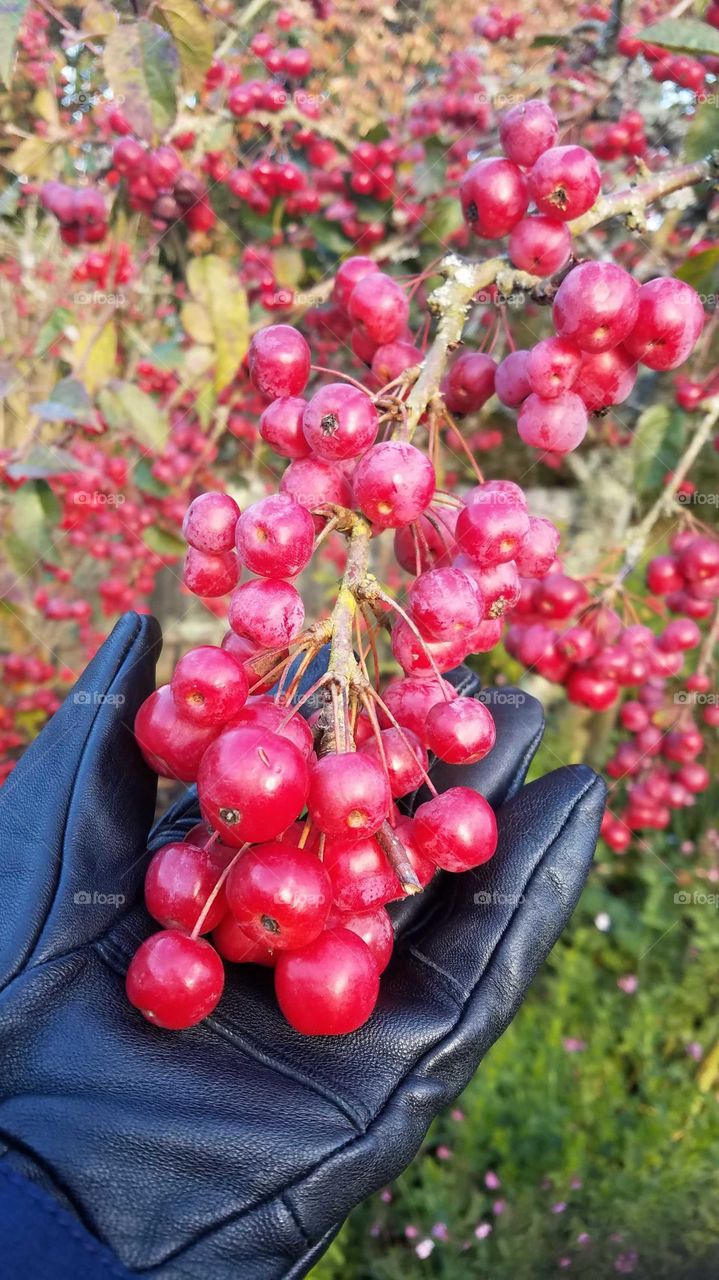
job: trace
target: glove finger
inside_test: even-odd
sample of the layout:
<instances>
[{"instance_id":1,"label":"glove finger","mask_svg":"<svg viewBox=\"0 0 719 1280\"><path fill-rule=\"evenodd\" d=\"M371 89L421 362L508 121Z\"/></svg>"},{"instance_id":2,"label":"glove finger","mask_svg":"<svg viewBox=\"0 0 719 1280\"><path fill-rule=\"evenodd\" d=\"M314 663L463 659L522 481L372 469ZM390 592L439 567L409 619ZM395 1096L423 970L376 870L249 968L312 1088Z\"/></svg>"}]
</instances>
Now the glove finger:
<instances>
[{"instance_id":1,"label":"glove finger","mask_svg":"<svg viewBox=\"0 0 719 1280\"><path fill-rule=\"evenodd\" d=\"M496 810L521 788L534 755L541 741L544 727L544 713L540 702L519 688L486 688L474 696L486 704L494 717L497 734L495 746L484 759L473 765L453 766L435 759L429 773L437 790L441 792L455 786L464 786L480 792ZM434 913L446 887L447 877L440 873L434 877L423 893L394 904L390 909L396 934L402 933L426 920ZM412 798L411 811L432 796L424 784Z\"/></svg>"},{"instance_id":2,"label":"glove finger","mask_svg":"<svg viewBox=\"0 0 719 1280\"><path fill-rule=\"evenodd\" d=\"M160 629L154 618L128 613L121 618L54 717L26 752L0 791L0 828L4 834L0 854L0 982L6 981L31 960L36 963L81 945L103 932L138 895L142 877L141 861L153 813L157 778L144 762L133 738L132 726L138 707L154 688L154 672L161 645Z\"/></svg>"}]
</instances>

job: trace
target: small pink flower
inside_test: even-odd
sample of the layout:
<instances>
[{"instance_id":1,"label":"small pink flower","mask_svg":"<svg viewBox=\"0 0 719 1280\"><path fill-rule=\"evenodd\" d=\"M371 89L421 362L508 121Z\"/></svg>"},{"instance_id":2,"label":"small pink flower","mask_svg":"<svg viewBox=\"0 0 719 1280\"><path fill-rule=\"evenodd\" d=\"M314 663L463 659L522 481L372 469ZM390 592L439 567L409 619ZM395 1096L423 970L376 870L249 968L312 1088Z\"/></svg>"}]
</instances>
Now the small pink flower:
<instances>
[{"instance_id":1,"label":"small pink flower","mask_svg":"<svg viewBox=\"0 0 719 1280\"><path fill-rule=\"evenodd\" d=\"M690 840L686 840L681 843L680 848L681 852L686 855L690 854L694 852L696 847L694 842Z\"/></svg>"},{"instance_id":2,"label":"small pink flower","mask_svg":"<svg viewBox=\"0 0 719 1280\"><path fill-rule=\"evenodd\" d=\"M564 1212L567 1207L566 1202L560 1201L552 1205L551 1209L552 1213L556 1214L560 1214Z\"/></svg>"},{"instance_id":3,"label":"small pink flower","mask_svg":"<svg viewBox=\"0 0 719 1280\"><path fill-rule=\"evenodd\" d=\"M465 1115L463 1111L458 1108L454 1108L451 1112L451 1119L459 1124L465 1120Z\"/></svg>"},{"instance_id":4,"label":"small pink flower","mask_svg":"<svg viewBox=\"0 0 719 1280\"><path fill-rule=\"evenodd\" d=\"M407 1239L410 1240L416 1239L419 1234L418 1228L412 1224L408 1224L404 1229L404 1234Z\"/></svg>"},{"instance_id":5,"label":"small pink flower","mask_svg":"<svg viewBox=\"0 0 719 1280\"><path fill-rule=\"evenodd\" d=\"M574 1053L583 1052L586 1048L586 1042L577 1038L568 1037L563 1039L563 1047L567 1053Z\"/></svg>"},{"instance_id":6,"label":"small pink flower","mask_svg":"<svg viewBox=\"0 0 719 1280\"><path fill-rule=\"evenodd\" d=\"M436 1222L431 1229L431 1234L434 1238L445 1242L449 1237L449 1232L447 1226L444 1222Z\"/></svg>"},{"instance_id":7,"label":"small pink flower","mask_svg":"<svg viewBox=\"0 0 719 1280\"><path fill-rule=\"evenodd\" d=\"M477 1239L484 1239L490 1235L492 1231L492 1225L488 1223L480 1223L475 1229L474 1233Z\"/></svg>"},{"instance_id":8,"label":"small pink flower","mask_svg":"<svg viewBox=\"0 0 719 1280\"><path fill-rule=\"evenodd\" d=\"M436 1150L436 1155L439 1160L447 1160L451 1159L453 1154L450 1148L445 1145L439 1145Z\"/></svg>"},{"instance_id":9,"label":"small pink flower","mask_svg":"<svg viewBox=\"0 0 719 1280\"><path fill-rule=\"evenodd\" d=\"M427 1259L431 1254L435 1247L434 1241L428 1238L426 1238L418 1243L415 1248L415 1252L418 1257L423 1260Z\"/></svg>"},{"instance_id":10,"label":"small pink flower","mask_svg":"<svg viewBox=\"0 0 719 1280\"><path fill-rule=\"evenodd\" d=\"M617 985L624 993L629 995L633 994L637 991L639 984L638 978L635 975L629 974L628 975L624 975L617 980Z\"/></svg>"},{"instance_id":11,"label":"small pink flower","mask_svg":"<svg viewBox=\"0 0 719 1280\"><path fill-rule=\"evenodd\" d=\"M564 1256L560 1258L558 1264L560 1268L565 1269L571 1266L572 1259L568 1256Z\"/></svg>"},{"instance_id":12,"label":"small pink flower","mask_svg":"<svg viewBox=\"0 0 719 1280\"><path fill-rule=\"evenodd\" d=\"M583 1182L581 1178L575 1175L570 1182L570 1189L579 1189L583 1186Z\"/></svg>"},{"instance_id":13,"label":"small pink flower","mask_svg":"<svg viewBox=\"0 0 719 1280\"><path fill-rule=\"evenodd\" d=\"M506 1206L506 1200L502 1199L498 1199L493 1203L492 1210L495 1216L499 1216L505 1212Z\"/></svg>"},{"instance_id":14,"label":"small pink flower","mask_svg":"<svg viewBox=\"0 0 719 1280\"><path fill-rule=\"evenodd\" d=\"M585 1232L581 1232L577 1238L577 1243L583 1247L585 1247L591 1242L591 1237L589 1233Z\"/></svg>"},{"instance_id":15,"label":"small pink flower","mask_svg":"<svg viewBox=\"0 0 719 1280\"><path fill-rule=\"evenodd\" d=\"M628 1274L634 1271L638 1260L638 1253L634 1250L629 1250L617 1256L614 1263L614 1269L619 1273L624 1274Z\"/></svg>"},{"instance_id":16,"label":"small pink flower","mask_svg":"<svg viewBox=\"0 0 719 1280\"><path fill-rule=\"evenodd\" d=\"M687 1054L695 1061L701 1061L704 1052L701 1044L696 1041L692 1041L687 1045L686 1050Z\"/></svg>"},{"instance_id":17,"label":"small pink flower","mask_svg":"<svg viewBox=\"0 0 719 1280\"><path fill-rule=\"evenodd\" d=\"M497 1190L501 1185L500 1179L495 1172L490 1170L484 1175L484 1182L486 1187L491 1190Z\"/></svg>"}]
</instances>

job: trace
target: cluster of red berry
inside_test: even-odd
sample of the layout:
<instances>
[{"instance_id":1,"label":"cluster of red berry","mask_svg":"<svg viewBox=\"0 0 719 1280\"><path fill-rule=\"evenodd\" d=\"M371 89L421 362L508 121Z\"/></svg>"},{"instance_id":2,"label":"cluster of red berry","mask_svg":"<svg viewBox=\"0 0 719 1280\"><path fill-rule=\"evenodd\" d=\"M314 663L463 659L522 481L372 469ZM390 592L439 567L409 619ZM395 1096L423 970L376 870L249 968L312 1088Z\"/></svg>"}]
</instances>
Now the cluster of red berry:
<instances>
[{"instance_id":1,"label":"cluster of red berry","mask_svg":"<svg viewBox=\"0 0 719 1280\"><path fill-rule=\"evenodd\" d=\"M524 21L523 16L517 12L509 14L504 14L500 5L491 5L485 14L479 15L472 20L472 31L490 42L495 43L502 39L513 39L517 34Z\"/></svg>"},{"instance_id":2,"label":"cluster of red berry","mask_svg":"<svg viewBox=\"0 0 719 1280\"><path fill-rule=\"evenodd\" d=\"M663 47L646 42L641 39L638 28L628 26L621 29L617 43L618 52L632 60L642 55L650 65L652 78L660 82L671 82L696 94L700 93L704 90L707 72L714 75L719 67L719 58L708 55L702 58L693 57L688 54L672 54ZM710 8L705 16L706 21L712 21Z\"/></svg>"},{"instance_id":3,"label":"cluster of red berry","mask_svg":"<svg viewBox=\"0 0 719 1280\"><path fill-rule=\"evenodd\" d=\"M78 282L92 281L104 290L110 285L115 286L126 284L133 277L133 265L129 244L120 242L105 252L95 251L83 259L73 271L73 279Z\"/></svg>"},{"instance_id":4,"label":"cluster of red berry","mask_svg":"<svg viewBox=\"0 0 719 1280\"><path fill-rule=\"evenodd\" d=\"M58 181L48 181L42 185L40 196L43 207L55 216L60 224L60 235L65 244L73 246L85 243L97 243L102 241L107 233L108 214L103 196L95 187L74 188Z\"/></svg>"},{"instance_id":5,"label":"cluster of red berry","mask_svg":"<svg viewBox=\"0 0 719 1280\"><path fill-rule=\"evenodd\" d=\"M173 146L164 145L151 150L133 137L123 136L114 145L112 155L112 169L107 179L116 184L122 177L126 180L130 207L148 215L157 229L164 230L171 224L181 220L193 231L207 231L215 224L215 214L208 200L206 186L198 175L183 167L181 159Z\"/></svg>"}]
</instances>

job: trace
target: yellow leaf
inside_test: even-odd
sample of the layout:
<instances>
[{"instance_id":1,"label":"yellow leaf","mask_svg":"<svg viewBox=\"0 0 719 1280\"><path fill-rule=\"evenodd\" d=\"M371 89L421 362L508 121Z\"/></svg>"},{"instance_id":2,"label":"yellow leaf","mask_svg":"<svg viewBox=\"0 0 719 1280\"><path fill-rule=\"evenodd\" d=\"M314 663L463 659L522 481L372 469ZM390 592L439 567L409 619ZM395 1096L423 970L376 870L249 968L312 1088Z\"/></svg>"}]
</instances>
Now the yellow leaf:
<instances>
[{"instance_id":1,"label":"yellow leaf","mask_svg":"<svg viewBox=\"0 0 719 1280\"><path fill-rule=\"evenodd\" d=\"M73 372L82 382L90 394L94 394L114 375L117 351L117 335L114 321L109 321L100 329L94 324L87 324L80 327L70 356Z\"/></svg>"},{"instance_id":2,"label":"yellow leaf","mask_svg":"<svg viewBox=\"0 0 719 1280\"><path fill-rule=\"evenodd\" d=\"M191 90L201 88L207 70L211 64L213 55L213 36L211 23L196 0L157 0L156 17L167 29L172 37L179 56L184 86Z\"/></svg>"},{"instance_id":3,"label":"yellow leaf","mask_svg":"<svg viewBox=\"0 0 719 1280\"><path fill-rule=\"evenodd\" d=\"M279 285L293 288L302 280L304 273L304 260L301 251L290 246L282 246L273 252L272 258L275 278Z\"/></svg>"},{"instance_id":4,"label":"yellow leaf","mask_svg":"<svg viewBox=\"0 0 719 1280\"><path fill-rule=\"evenodd\" d=\"M214 254L192 259L187 271L187 282L194 301L205 312L215 354L214 387L219 392L231 382L247 350L249 342L249 315L246 295L229 263ZM208 342L205 338L197 340ZM197 319L193 312L195 324Z\"/></svg>"},{"instance_id":5,"label":"yellow leaf","mask_svg":"<svg viewBox=\"0 0 719 1280\"><path fill-rule=\"evenodd\" d=\"M57 125L59 121L57 106L57 97L48 88L44 87L39 89L34 98L33 103L33 108L34 112L50 125Z\"/></svg>"},{"instance_id":6,"label":"yellow leaf","mask_svg":"<svg viewBox=\"0 0 719 1280\"><path fill-rule=\"evenodd\" d=\"M100 0L88 0L83 9L83 17L82 28L87 35L107 36L113 31L118 21L118 16L111 7L105 4Z\"/></svg>"},{"instance_id":7,"label":"yellow leaf","mask_svg":"<svg viewBox=\"0 0 719 1280\"><path fill-rule=\"evenodd\" d=\"M33 137L23 140L5 162L9 169L21 176L44 177L49 173L49 160L52 143L43 137Z\"/></svg>"},{"instance_id":8,"label":"yellow leaf","mask_svg":"<svg viewBox=\"0 0 719 1280\"><path fill-rule=\"evenodd\" d=\"M195 342L204 345L214 345L214 334L209 314L199 302L189 300L182 305L181 312L181 318L184 329Z\"/></svg>"}]
</instances>

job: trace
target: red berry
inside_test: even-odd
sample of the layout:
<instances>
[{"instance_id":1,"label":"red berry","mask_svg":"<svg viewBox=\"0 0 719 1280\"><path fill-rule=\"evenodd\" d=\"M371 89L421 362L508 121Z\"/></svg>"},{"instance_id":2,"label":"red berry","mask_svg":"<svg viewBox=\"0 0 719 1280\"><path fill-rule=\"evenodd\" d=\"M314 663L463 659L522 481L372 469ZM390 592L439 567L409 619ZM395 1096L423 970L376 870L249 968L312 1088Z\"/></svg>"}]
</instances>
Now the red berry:
<instances>
[{"instance_id":1,"label":"red berry","mask_svg":"<svg viewBox=\"0 0 719 1280\"><path fill-rule=\"evenodd\" d=\"M685 361L693 349L703 329L705 313L699 296L691 286L675 277L663 277L652 280L640 287L638 295L638 310L634 327L624 342L630 355L652 369L663 370L676 368Z\"/></svg>"},{"instance_id":2,"label":"red berry","mask_svg":"<svg viewBox=\"0 0 719 1280\"><path fill-rule=\"evenodd\" d=\"M579 217L591 208L599 193L601 186L601 176L597 161L591 153L581 146L568 145L551 148L540 155L531 170L528 179L529 197L534 200L539 212L556 219L569 220Z\"/></svg>"},{"instance_id":3,"label":"red berry","mask_svg":"<svg viewBox=\"0 0 719 1280\"><path fill-rule=\"evenodd\" d=\"M195 1025L211 1013L219 1001L224 985L224 970L221 959L211 945L202 938L193 939L178 930L167 930L152 935L141 944L131 961L127 971L126 986L128 999L150 1022L167 1029L184 1029Z\"/></svg>"},{"instance_id":4,"label":"red berry","mask_svg":"<svg viewBox=\"0 0 719 1280\"><path fill-rule=\"evenodd\" d=\"M324 864L331 881L334 905L341 911L359 912L374 909L402 896L402 890L398 879L376 840L371 837L356 838L345 836L327 838L325 845Z\"/></svg>"},{"instance_id":5,"label":"red berry","mask_svg":"<svg viewBox=\"0 0 719 1280\"><path fill-rule=\"evenodd\" d=\"M334 1035L345 1034L355 1030L367 1021L375 1006L379 990L379 973L377 964L368 946L357 934L347 929L336 928L326 931L306 947L279 955L275 976L275 991L281 1011L294 1030L306 1035Z\"/></svg>"},{"instance_id":6,"label":"red berry","mask_svg":"<svg viewBox=\"0 0 719 1280\"><path fill-rule=\"evenodd\" d=\"M611 679L597 675L588 670L581 668L576 668L570 675L567 681L567 694L571 702L581 704L595 711L604 711L615 702L619 693L618 685Z\"/></svg>"},{"instance_id":7,"label":"red berry","mask_svg":"<svg viewBox=\"0 0 719 1280\"><path fill-rule=\"evenodd\" d=\"M184 517L182 528L183 535L190 546L209 555L219 555L233 550L235 545L235 527L240 515L240 510L236 502L227 494L219 492L207 492L200 495L191 502Z\"/></svg>"},{"instance_id":8,"label":"red berry","mask_svg":"<svg viewBox=\"0 0 719 1280\"><path fill-rule=\"evenodd\" d=\"M205 645L189 651L177 662L170 686L179 714L199 725L222 725L239 713L246 702L249 686L244 669L234 657L220 647Z\"/></svg>"},{"instance_id":9,"label":"red berry","mask_svg":"<svg viewBox=\"0 0 719 1280\"><path fill-rule=\"evenodd\" d=\"M274 839L297 818L307 798L309 775L307 761L292 741L266 729L250 726L228 729L212 743L203 756L198 775L198 796L203 817L216 829L227 844L238 847L247 841L265 841Z\"/></svg>"},{"instance_id":10,"label":"red berry","mask_svg":"<svg viewBox=\"0 0 719 1280\"><path fill-rule=\"evenodd\" d=\"M551 399L571 389L577 378L582 360L581 352L573 343L560 337L550 337L537 343L529 352L526 368L527 378L532 391L545 399Z\"/></svg>"},{"instance_id":11,"label":"red berry","mask_svg":"<svg viewBox=\"0 0 719 1280\"><path fill-rule=\"evenodd\" d=\"M201 597L214 598L226 594L236 585L239 572L237 558L233 550L216 555L205 553L190 547L186 556L183 573L183 582L190 591Z\"/></svg>"},{"instance_id":12,"label":"red berry","mask_svg":"<svg viewBox=\"0 0 719 1280\"><path fill-rule=\"evenodd\" d=\"M317 456L329 461L337 461L356 457L374 443L378 429L378 415L370 396L348 383L338 382L325 385L310 400L303 415L303 431L308 444Z\"/></svg>"},{"instance_id":13,"label":"red berry","mask_svg":"<svg viewBox=\"0 0 719 1280\"><path fill-rule=\"evenodd\" d=\"M259 728L289 739L308 761L312 757L314 742L312 728L300 713L290 714L288 707L275 702L273 698L266 695L260 695L249 698L245 706L233 722L232 727L250 726Z\"/></svg>"},{"instance_id":14,"label":"red berry","mask_svg":"<svg viewBox=\"0 0 719 1280\"><path fill-rule=\"evenodd\" d=\"M280 456L300 460L309 454L310 448L304 433L302 424L307 401L300 397L292 396L273 400L262 413L259 426L261 436Z\"/></svg>"},{"instance_id":15,"label":"red berry","mask_svg":"<svg viewBox=\"0 0 719 1280\"><path fill-rule=\"evenodd\" d=\"M476 235L491 239L500 238L508 234L523 216L526 211L529 199L526 180L520 169L509 160L499 157L489 157L474 164L464 176L460 185L460 195L464 217Z\"/></svg>"},{"instance_id":16,"label":"red berry","mask_svg":"<svg viewBox=\"0 0 719 1280\"><path fill-rule=\"evenodd\" d=\"M341 263L337 270L333 288L333 296L340 305L346 309L349 303L350 297L355 287L365 276L380 272L377 263L368 257L354 256Z\"/></svg>"},{"instance_id":17,"label":"red berry","mask_svg":"<svg viewBox=\"0 0 719 1280\"><path fill-rule=\"evenodd\" d=\"M557 292L553 307L553 318L557 333L568 339L584 351L600 352L611 349L627 338L634 326L639 308L639 285L629 274L616 264L609 262L585 262L575 267L564 279Z\"/></svg>"},{"instance_id":18,"label":"red berry","mask_svg":"<svg viewBox=\"0 0 719 1280\"><path fill-rule=\"evenodd\" d=\"M457 358L451 367L443 388L445 404L450 412L462 415L478 411L494 393L495 384L496 362L489 356L482 353L466 352Z\"/></svg>"},{"instance_id":19,"label":"red berry","mask_svg":"<svg viewBox=\"0 0 719 1280\"><path fill-rule=\"evenodd\" d=\"M383 699L386 706L398 723L413 730L421 740L425 742L425 722L430 709L439 701L451 700L457 696L456 690L447 680L438 681L435 676L417 676L401 678L393 681L385 688ZM382 725L390 725L386 714L380 710L379 716Z\"/></svg>"},{"instance_id":20,"label":"red berry","mask_svg":"<svg viewBox=\"0 0 719 1280\"><path fill-rule=\"evenodd\" d=\"M379 346L399 339L406 328L409 315L409 304L403 288L392 278L381 273L372 273L362 276L349 297L348 310L351 320L361 333Z\"/></svg>"},{"instance_id":21,"label":"red berry","mask_svg":"<svg viewBox=\"0 0 719 1280\"><path fill-rule=\"evenodd\" d=\"M344 753L324 756L311 768L308 811L314 825L329 836L347 835L356 839L376 833L390 812L391 797L388 780L383 770L373 761L357 753Z\"/></svg>"},{"instance_id":22,"label":"red berry","mask_svg":"<svg viewBox=\"0 0 719 1280\"><path fill-rule=\"evenodd\" d=\"M429 766L427 752L421 741L411 730L392 728L380 731L383 756L375 736L369 737L359 748L360 753L370 758L382 768L386 768L392 797L399 799L419 787Z\"/></svg>"},{"instance_id":23,"label":"red berry","mask_svg":"<svg viewBox=\"0 0 719 1280\"><path fill-rule=\"evenodd\" d=\"M533 99L517 105L503 114L500 120L500 138L503 149L508 158L518 165L530 168L544 151L555 145L559 130L559 125L556 117L551 109L544 101Z\"/></svg>"},{"instance_id":24,"label":"red berry","mask_svg":"<svg viewBox=\"0 0 719 1280\"><path fill-rule=\"evenodd\" d=\"M241 563L254 573L267 578L293 578L305 568L312 556L315 530L311 515L306 508L289 496L279 493L262 499L246 509L237 523L236 534L237 548Z\"/></svg>"},{"instance_id":25,"label":"red berry","mask_svg":"<svg viewBox=\"0 0 719 1280\"><path fill-rule=\"evenodd\" d=\"M351 505L351 488L348 480L339 466L315 457L309 457L293 461L285 470L280 483L280 490L309 510L328 503L346 507ZM319 531L325 522L323 516L314 516L314 525Z\"/></svg>"},{"instance_id":26,"label":"red berry","mask_svg":"<svg viewBox=\"0 0 719 1280\"><path fill-rule=\"evenodd\" d=\"M286 648L302 630L305 614L302 598L294 586L280 579L256 579L240 585L233 594L229 602L228 617L229 624L237 634L247 636L259 648Z\"/></svg>"},{"instance_id":27,"label":"red berry","mask_svg":"<svg viewBox=\"0 0 719 1280\"><path fill-rule=\"evenodd\" d=\"M631 393L636 381L637 373L637 364L622 345L604 352L587 352L583 354L581 366L574 389L584 402L587 409L592 413L608 406L622 403Z\"/></svg>"},{"instance_id":28,"label":"red berry","mask_svg":"<svg viewBox=\"0 0 719 1280\"><path fill-rule=\"evenodd\" d=\"M585 436L588 424L587 411L581 398L573 392L566 392L548 401L532 393L524 402L520 409L517 426L520 437L530 446L549 452L567 453L577 448Z\"/></svg>"},{"instance_id":29,"label":"red berry","mask_svg":"<svg viewBox=\"0 0 719 1280\"><path fill-rule=\"evenodd\" d=\"M495 392L502 403L510 407L517 407L531 392L527 375L527 365L529 350L519 350L508 355L501 361L497 368L495 378Z\"/></svg>"},{"instance_id":30,"label":"red berry","mask_svg":"<svg viewBox=\"0 0 719 1280\"><path fill-rule=\"evenodd\" d=\"M228 906L246 934L254 941L276 950L293 950L314 940L324 928L332 901L332 888L327 871L314 853L277 842L258 844L245 853L230 871L225 887Z\"/></svg>"},{"instance_id":31,"label":"red berry","mask_svg":"<svg viewBox=\"0 0 719 1280\"><path fill-rule=\"evenodd\" d=\"M656 556L648 565L646 573L647 585L652 594L662 596L672 592L681 591L685 584L684 577L674 556L668 555Z\"/></svg>"},{"instance_id":32,"label":"red berry","mask_svg":"<svg viewBox=\"0 0 719 1280\"><path fill-rule=\"evenodd\" d=\"M572 235L565 222L544 215L531 215L521 219L511 231L508 246L509 257L515 267L540 277L550 276L561 270L569 260L572 247Z\"/></svg>"},{"instance_id":33,"label":"red berry","mask_svg":"<svg viewBox=\"0 0 719 1280\"><path fill-rule=\"evenodd\" d=\"M235 963L257 963L269 967L274 967L277 957L275 953L269 950L264 944L253 941L244 931L234 916L228 911L212 933L212 942L221 956L226 960Z\"/></svg>"},{"instance_id":34,"label":"red berry","mask_svg":"<svg viewBox=\"0 0 719 1280\"><path fill-rule=\"evenodd\" d=\"M309 378L311 358L309 346L299 331L290 325L278 324L259 330L252 338L248 355L249 370L254 386L269 399L280 397L300 396Z\"/></svg>"},{"instance_id":35,"label":"red berry","mask_svg":"<svg viewBox=\"0 0 719 1280\"><path fill-rule=\"evenodd\" d=\"M559 530L546 518L529 516L529 530L523 540L515 558L517 569L522 576L533 578L542 578L549 572L555 560L560 540Z\"/></svg>"},{"instance_id":36,"label":"red berry","mask_svg":"<svg viewBox=\"0 0 719 1280\"><path fill-rule=\"evenodd\" d=\"M372 446L359 461L353 476L354 502L368 519L379 528L398 527L416 520L429 506L435 491L435 474L432 464L425 454L411 444L395 441L389 441Z\"/></svg>"},{"instance_id":37,"label":"red berry","mask_svg":"<svg viewBox=\"0 0 719 1280\"><path fill-rule=\"evenodd\" d=\"M494 746L496 735L494 720L489 710L482 702L466 697L459 697L449 703L438 703L429 713L426 724L428 746L435 755L450 764L472 764L484 758Z\"/></svg>"},{"instance_id":38,"label":"red berry","mask_svg":"<svg viewBox=\"0 0 719 1280\"><path fill-rule=\"evenodd\" d=\"M186 782L195 782L203 754L218 734L217 726L195 724L180 715L169 685L160 687L145 700L139 709L134 724L135 737L145 760L159 775Z\"/></svg>"},{"instance_id":39,"label":"red berry","mask_svg":"<svg viewBox=\"0 0 719 1280\"><path fill-rule=\"evenodd\" d=\"M385 970L391 957L394 944L394 935L391 921L387 912L382 906L372 911L353 913L340 912L335 907L331 910L327 925L328 929L342 928L353 932L365 942L375 960L380 974Z\"/></svg>"},{"instance_id":40,"label":"red berry","mask_svg":"<svg viewBox=\"0 0 719 1280\"><path fill-rule=\"evenodd\" d=\"M500 494L484 493L480 501L471 501L459 514L456 529L456 541L462 552L479 565L494 565L513 560L529 528L529 518L525 508L491 500L501 498ZM537 397L531 396L528 403Z\"/></svg>"},{"instance_id":41,"label":"red berry","mask_svg":"<svg viewBox=\"0 0 719 1280\"><path fill-rule=\"evenodd\" d=\"M411 587L409 598L412 616L418 628L426 638L437 641L449 639L458 634L465 635L474 631L484 617L484 602L476 583L460 569L450 567L434 569L421 574Z\"/></svg>"},{"instance_id":42,"label":"red berry","mask_svg":"<svg viewBox=\"0 0 719 1280\"><path fill-rule=\"evenodd\" d=\"M453 872L463 872L486 862L494 854L497 843L497 828L494 812L483 796L465 786L452 787L419 806L416 812L414 829L420 851L440 868Z\"/></svg>"},{"instance_id":43,"label":"red berry","mask_svg":"<svg viewBox=\"0 0 719 1280\"><path fill-rule=\"evenodd\" d=\"M147 911L166 928L192 932L210 895L214 890L223 867L223 859L210 850L183 842L167 844L155 852L147 869L144 888ZM202 932L208 932L218 925L227 908L224 891L220 890L214 899L203 924Z\"/></svg>"}]
</instances>

